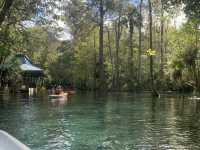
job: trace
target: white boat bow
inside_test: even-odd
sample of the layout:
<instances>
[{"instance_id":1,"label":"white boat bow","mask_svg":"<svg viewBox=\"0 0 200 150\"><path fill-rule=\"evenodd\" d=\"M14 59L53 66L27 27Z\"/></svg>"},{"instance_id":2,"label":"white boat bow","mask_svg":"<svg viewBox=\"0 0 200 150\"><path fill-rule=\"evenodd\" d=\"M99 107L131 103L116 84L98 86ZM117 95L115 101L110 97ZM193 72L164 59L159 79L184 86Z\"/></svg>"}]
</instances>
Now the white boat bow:
<instances>
[{"instance_id":1,"label":"white boat bow","mask_svg":"<svg viewBox=\"0 0 200 150\"><path fill-rule=\"evenodd\" d=\"M8 134L7 132L0 130L0 150L32 150L26 146L14 137Z\"/></svg>"}]
</instances>

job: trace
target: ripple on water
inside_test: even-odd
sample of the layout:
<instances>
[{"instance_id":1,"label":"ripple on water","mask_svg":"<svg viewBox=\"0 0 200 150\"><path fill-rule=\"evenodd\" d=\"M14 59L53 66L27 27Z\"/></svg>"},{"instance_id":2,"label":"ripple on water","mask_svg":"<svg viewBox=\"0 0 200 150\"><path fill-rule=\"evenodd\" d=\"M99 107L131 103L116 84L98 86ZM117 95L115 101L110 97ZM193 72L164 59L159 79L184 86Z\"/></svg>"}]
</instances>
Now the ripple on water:
<instances>
[{"instance_id":1,"label":"ripple on water","mask_svg":"<svg viewBox=\"0 0 200 150\"><path fill-rule=\"evenodd\" d=\"M101 99L89 94L76 95L68 102L61 106L59 105L52 105L47 98L28 98L19 96L17 97L8 96L1 98L0 109L0 128L6 130L24 143L31 147L32 150L127 150L142 149L146 150L157 149L161 150L172 149L181 149L196 150L200 149L200 103L196 102L189 102L179 97L171 98L162 98L158 100L153 100L148 97L143 97L131 94L118 96L119 95L110 95Z\"/></svg>"}]
</instances>

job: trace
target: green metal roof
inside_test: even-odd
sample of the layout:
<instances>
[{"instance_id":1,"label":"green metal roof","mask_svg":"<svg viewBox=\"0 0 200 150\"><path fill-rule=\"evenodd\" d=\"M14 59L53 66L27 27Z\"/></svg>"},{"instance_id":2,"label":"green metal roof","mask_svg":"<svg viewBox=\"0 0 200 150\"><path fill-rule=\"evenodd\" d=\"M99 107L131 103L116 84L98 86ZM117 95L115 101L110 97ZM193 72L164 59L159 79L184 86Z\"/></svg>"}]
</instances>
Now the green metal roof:
<instances>
[{"instance_id":1,"label":"green metal roof","mask_svg":"<svg viewBox=\"0 0 200 150\"><path fill-rule=\"evenodd\" d=\"M17 55L17 59L18 59L20 64L20 68L22 71L23 72L31 73L41 75L43 74L43 69L40 68L32 63L30 59L25 55L21 54L19 54Z\"/></svg>"}]
</instances>

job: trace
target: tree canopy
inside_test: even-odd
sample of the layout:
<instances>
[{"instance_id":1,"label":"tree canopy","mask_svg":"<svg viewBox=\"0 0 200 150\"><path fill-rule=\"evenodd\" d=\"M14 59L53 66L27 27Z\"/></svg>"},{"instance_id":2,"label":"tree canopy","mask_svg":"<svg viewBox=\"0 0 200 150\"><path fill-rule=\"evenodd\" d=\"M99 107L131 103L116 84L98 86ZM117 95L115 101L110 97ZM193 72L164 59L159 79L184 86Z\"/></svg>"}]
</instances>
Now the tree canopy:
<instances>
[{"instance_id":1,"label":"tree canopy","mask_svg":"<svg viewBox=\"0 0 200 150\"><path fill-rule=\"evenodd\" d=\"M154 0L133 2L132 0L81 0L61 1L57 0L53 1L37 0L0 0L0 78L2 86L15 79L11 72L5 72L5 67L14 64L11 62L16 54L21 53L28 55L35 63L40 65L45 71L44 86L48 87L50 85L61 84L83 90L125 91L160 90L178 90L182 91L188 89L199 91L200 87L199 69L200 65L199 58L199 38L200 34L199 25L200 11L199 0ZM185 12L187 19L176 25L176 18L181 17L182 12Z\"/></svg>"}]
</instances>

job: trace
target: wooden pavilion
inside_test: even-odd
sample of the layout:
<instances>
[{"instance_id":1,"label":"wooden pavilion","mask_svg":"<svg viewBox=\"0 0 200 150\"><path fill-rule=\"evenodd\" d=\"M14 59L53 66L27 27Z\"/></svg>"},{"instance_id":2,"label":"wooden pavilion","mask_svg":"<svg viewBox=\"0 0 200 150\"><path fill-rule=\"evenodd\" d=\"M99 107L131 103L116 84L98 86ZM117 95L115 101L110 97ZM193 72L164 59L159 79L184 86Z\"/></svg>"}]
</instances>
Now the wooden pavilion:
<instances>
[{"instance_id":1,"label":"wooden pavilion","mask_svg":"<svg viewBox=\"0 0 200 150\"><path fill-rule=\"evenodd\" d=\"M16 56L19 63L19 67L21 71L22 81L21 90L24 90L35 89L38 83L42 84L41 83L43 82L43 78L44 74L43 69L42 69L36 65L34 64L33 63L29 58L29 57L23 54L19 54Z\"/></svg>"}]
</instances>

